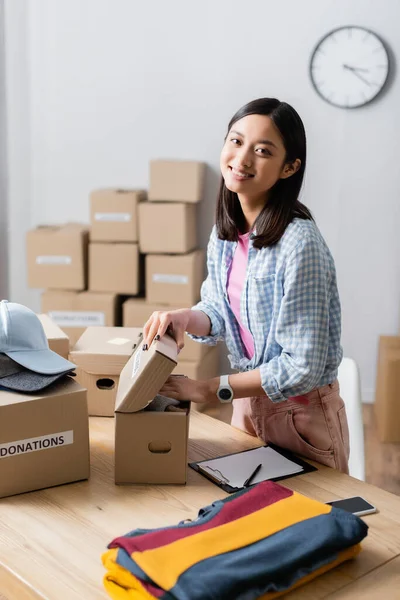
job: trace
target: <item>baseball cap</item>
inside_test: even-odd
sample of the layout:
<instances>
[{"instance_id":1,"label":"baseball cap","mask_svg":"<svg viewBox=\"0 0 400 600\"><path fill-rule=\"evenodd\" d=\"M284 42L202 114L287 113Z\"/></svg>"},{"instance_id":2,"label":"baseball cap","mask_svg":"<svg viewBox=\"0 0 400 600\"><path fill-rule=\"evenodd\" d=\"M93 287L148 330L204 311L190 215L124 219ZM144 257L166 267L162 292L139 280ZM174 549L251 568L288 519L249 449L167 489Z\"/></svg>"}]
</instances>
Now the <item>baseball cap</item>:
<instances>
[{"instance_id":1,"label":"baseball cap","mask_svg":"<svg viewBox=\"0 0 400 600\"><path fill-rule=\"evenodd\" d=\"M71 372L71 370L63 373L52 375L44 375L26 369L4 354L0 354L0 390L3 388L10 390L22 392L36 392L41 391Z\"/></svg>"},{"instance_id":2,"label":"baseball cap","mask_svg":"<svg viewBox=\"0 0 400 600\"><path fill-rule=\"evenodd\" d=\"M0 352L7 355L17 363L30 370L42 374L62 374L75 368L74 364L50 350L43 327L37 315L31 310L23 305L4 300L0 301Z\"/></svg>"}]
</instances>

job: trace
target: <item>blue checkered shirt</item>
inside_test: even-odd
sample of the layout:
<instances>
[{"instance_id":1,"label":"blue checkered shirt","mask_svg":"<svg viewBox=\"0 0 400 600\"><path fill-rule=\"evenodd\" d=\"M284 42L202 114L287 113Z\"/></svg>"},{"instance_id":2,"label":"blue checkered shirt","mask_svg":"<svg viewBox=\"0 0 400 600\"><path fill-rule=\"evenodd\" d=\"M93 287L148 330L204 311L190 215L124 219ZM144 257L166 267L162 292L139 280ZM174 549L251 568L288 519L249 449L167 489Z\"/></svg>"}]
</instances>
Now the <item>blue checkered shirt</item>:
<instances>
[{"instance_id":1,"label":"blue checkered shirt","mask_svg":"<svg viewBox=\"0 0 400 600\"><path fill-rule=\"evenodd\" d=\"M279 402L308 392L313 389L330 383L335 380L342 357L342 349L340 344L341 324L341 310L333 258L323 238L314 222L295 218L287 227L281 239L276 245L258 250L253 247L250 235L248 263L241 299L240 310L241 323L250 331L254 339L255 354L251 359L246 358L236 318L229 304L227 292L228 274L237 243L218 239L215 225L212 231L208 245L207 256L208 275L201 288L201 300L191 310L202 310L211 320L210 336L201 337L188 334L194 340L211 345L225 340L232 369L243 371L260 369L262 387L272 401Z\"/></svg>"}]
</instances>

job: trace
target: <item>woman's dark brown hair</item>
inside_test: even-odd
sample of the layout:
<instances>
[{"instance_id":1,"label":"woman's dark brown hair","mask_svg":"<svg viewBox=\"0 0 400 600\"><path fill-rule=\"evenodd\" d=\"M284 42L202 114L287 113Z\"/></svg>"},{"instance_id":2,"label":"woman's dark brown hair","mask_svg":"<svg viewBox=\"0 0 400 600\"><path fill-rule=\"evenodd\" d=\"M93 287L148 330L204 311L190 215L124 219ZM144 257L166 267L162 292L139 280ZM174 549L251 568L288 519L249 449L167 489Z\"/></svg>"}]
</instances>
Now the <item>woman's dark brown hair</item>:
<instances>
[{"instance_id":1,"label":"woman's dark brown hair","mask_svg":"<svg viewBox=\"0 0 400 600\"><path fill-rule=\"evenodd\" d=\"M313 220L311 213L307 207L298 200L306 165L306 138L304 126L298 113L288 104L273 98L262 98L253 101L240 108L230 121L228 128L228 133L235 122L249 115L255 114L268 116L273 122L279 131L283 141L286 153L285 164L300 159L301 165L296 173L285 179L279 179L269 191L268 201L255 221L256 234L253 238L253 246L258 249L276 244L281 238L288 224L296 217L303 219ZM216 222L218 237L225 240L238 241L238 234L245 230L245 220L237 194L227 189L223 177L221 179L216 212Z\"/></svg>"}]
</instances>

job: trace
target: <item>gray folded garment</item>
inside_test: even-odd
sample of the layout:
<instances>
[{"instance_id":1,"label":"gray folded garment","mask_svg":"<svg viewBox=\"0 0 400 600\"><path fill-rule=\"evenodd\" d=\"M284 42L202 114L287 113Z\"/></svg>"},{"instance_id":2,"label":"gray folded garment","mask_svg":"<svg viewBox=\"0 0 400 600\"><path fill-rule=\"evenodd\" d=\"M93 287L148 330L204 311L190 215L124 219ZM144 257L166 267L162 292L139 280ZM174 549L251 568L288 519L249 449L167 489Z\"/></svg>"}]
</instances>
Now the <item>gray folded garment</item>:
<instances>
[{"instance_id":1,"label":"gray folded garment","mask_svg":"<svg viewBox=\"0 0 400 600\"><path fill-rule=\"evenodd\" d=\"M145 411L157 411L162 412L167 411L168 407L172 406L176 407L180 405L180 401L158 394L154 398L151 403L144 408Z\"/></svg>"}]
</instances>

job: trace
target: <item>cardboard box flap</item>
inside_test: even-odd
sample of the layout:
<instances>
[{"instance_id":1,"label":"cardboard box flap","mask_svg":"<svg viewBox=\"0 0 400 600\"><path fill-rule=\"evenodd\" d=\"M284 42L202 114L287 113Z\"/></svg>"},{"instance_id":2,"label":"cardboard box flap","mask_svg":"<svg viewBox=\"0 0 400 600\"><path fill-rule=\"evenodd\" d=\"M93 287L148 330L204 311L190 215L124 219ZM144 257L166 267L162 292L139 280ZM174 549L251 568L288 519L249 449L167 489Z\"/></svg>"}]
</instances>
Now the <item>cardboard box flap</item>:
<instances>
[{"instance_id":1,"label":"cardboard box flap","mask_svg":"<svg viewBox=\"0 0 400 600\"><path fill-rule=\"evenodd\" d=\"M132 354L140 343L142 336L142 328L134 327L88 327L72 349L69 356L71 361L88 373L94 374L111 375L119 375L122 369L126 364Z\"/></svg>"},{"instance_id":2,"label":"cardboard box flap","mask_svg":"<svg viewBox=\"0 0 400 600\"><path fill-rule=\"evenodd\" d=\"M123 412L130 413L139 411L146 407L153 399L159 391L177 364L177 346L175 340L166 334L160 341L153 342L148 351L143 351L140 344L121 372L117 393L115 409L118 412Z\"/></svg>"}]
</instances>

